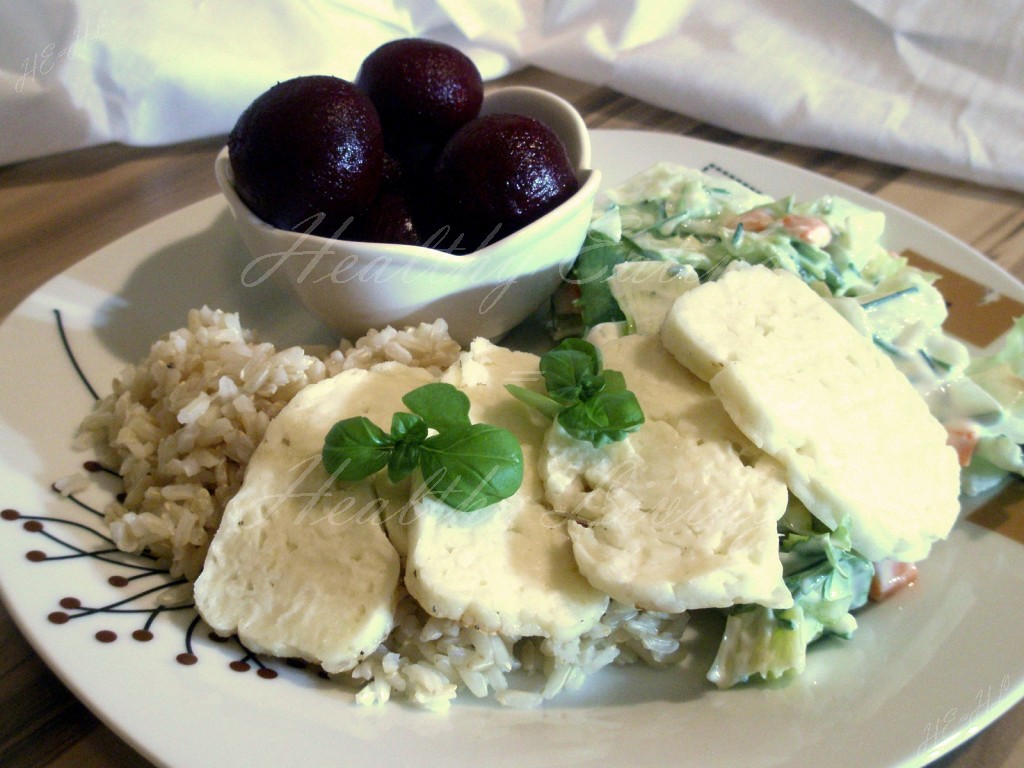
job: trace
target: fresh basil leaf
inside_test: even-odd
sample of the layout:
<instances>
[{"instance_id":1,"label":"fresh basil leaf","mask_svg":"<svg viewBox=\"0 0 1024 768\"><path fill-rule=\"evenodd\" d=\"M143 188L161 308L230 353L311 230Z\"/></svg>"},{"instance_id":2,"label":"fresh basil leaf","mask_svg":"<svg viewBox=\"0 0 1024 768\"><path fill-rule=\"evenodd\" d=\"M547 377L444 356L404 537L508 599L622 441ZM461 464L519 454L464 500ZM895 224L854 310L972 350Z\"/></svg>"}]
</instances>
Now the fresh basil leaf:
<instances>
[{"instance_id":1,"label":"fresh basil leaf","mask_svg":"<svg viewBox=\"0 0 1024 768\"><path fill-rule=\"evenodd\" d=\"M393 415L390 436L393 443L398 444L408 443L415 444L421 443L428 437L428 426L420 416L411 413L397 412Z\"/></svg>"},{"instance_id":2,"label":"fresh basil leaf","mask_svg":"<svg viewBox=\"0 0 1024 768\"><path fill-rule=\"evenodd\" d=\"M515 437L506 430L485 424L472 424L465 427L450 429L432 436L423 443L420 455L420 468L429 493L457 511L471 512L489 506L513 495L521 485L523 474L523 459L521 447Z\"/></svg>"},{"instance_id":3,"label":"fresh basil leaf","mask_svg":"<svg viewBox=\"0 0 1024 768\"><path fill-rule=\"evenodd\" d=\"M617 437L618 431L609 425L606 414L591 402L578 402L564 409L557 417L558 424L574 439L589 442L598 447L613 441Z\"/></svg>"},{"instance_id":4,"label":"fresh basil leaf","mask_svg":"<svg viewBox=\"0 0 1024 768\"><path fill-rule=\"evenodd\" d=\"M576 439L588 441L597 447L624 439L631 432L639 428L644 422L644 416L635 395L628 390L623 392L603 392L587 401L581 402L567 408L558 415L558 422L567 433Z\"/></svg>"},{"instance_id":5,"label":"fresh basil leaf","mask_svg":"<svg viewBox=\"0 0 1024 768\"><path fill-rule=\"evenodd\" d=\"M339 421L330 430L326 436L322 453L322 459L325 469L332 477L344 481L353 481L362 479L381 469L387 464L393 449L393 443L390 437L365 417L355 417Z\"/></svg>"},{"instance_id":6,"label":"fresh basil leaf","mask_svg":"<svg viewBox=\"0 0 1024 768\"><path fill-rule=\"evenodd\" d=\"M397 483L412 472L418 464L419 456L419 448L428 435L428 427L420 416L409 413L398 412L393 415L390 436L394 444L393 451L388 462L388 477L391 482Z\"/></svg>"},{"instance_id":7,"label":"fresh basil leaf","mask_svg":"<svg viewBox=\"0 0 1024 768\"><path fill-rule=\"evenodd\" d=\"M389 482L398 483L410 474L419 464L421 452L421 442L409 442L396 445L387 464Z\"/></svg>"},{"instance_id":8,"label":"fresh basil leaf","mask_svg":"<svg viewBox=\"0 0 1024 768\"><path fill-rule=\"evenodd\" d=\"M627 391L627 387L624 376L621 372L613 370L604 370L602 376L604 381L603 392L608 393L622 392Z\"/></svg>"},{"instance_id":9,"label":"fresh basil leaf","mask_svg":"<svg viewBox=\"0 0 1024 768\"><path fill-rule=\"evenodd\" d=\"M585 374L582 378L580 385L580 400L587 400L593 398L599 393L604 390L606 382L604 373L596 375Z\"/></svg>"},{"instance_id":10,"label":"fresh basil leaf","mask_svg":"<svg viewBox=\"0 0 1024 768\"><path fill-rule=\"evenodd\" d=\"M466 426L470 424L469 414L470 402L466 394L449 383L435 382L418 387L406 394L402 399L404 404L414 413L421 417L428 427L440 432L449 428Z\"/></svg>"},{"instance_id":11,"label":"fresh basil leaf","mask_svg":"<svg viewBox=\"0 0 1024 768\"><path fill-rule=\"evenodd\" d=\"M528 389L510 384L505 384L506 390L522 403L537 410L547 417L553 419L557 417L558 414L564 407L551 398Z\"/></svg>"},{"instance_id":12,"label":"fresh basil leaf","mask_svg":"<svg viewBox=\"0 0 1024 768\"><path fill-rule=\"evenodd\" d=\"M556 402L566 405L586 398L586 390L594 389L595 379L601 374L601 355L595 346L580 339L570 338L562 341L558 346L541 357L539 367L549 394Z\"/></svg>"},{"instance_id":13,"label":"fresh basil leaf","mask_svg":"<svg viewBox=\"0 0 1024 768\"><path fill-rule=\"evenodd\" d=\"M595 374L601 372L603 363L601 353L598 347L591 343L581 338L565 338L551 351L558 352L578 352L583 354L591 361L588 370Z\"/></svg>"},{"instance_id":14,"label":"fresh basil leaf","mask_svg":"<svg viewBox=\"0 0 1024 768\"><path fill-rule=\"evenodd\" d=\"M604 371L600 350L589 342L574 338L564 340L555 348L541 357L540 367L548 392L548 398L513 385L506 385L506 389L516 398L557 421L573 438L590 442L596 446L623 439L644 422L643 412L634 394L628 390L625 378L621 372L612 370Z\"/></svg>"}]
</instances>

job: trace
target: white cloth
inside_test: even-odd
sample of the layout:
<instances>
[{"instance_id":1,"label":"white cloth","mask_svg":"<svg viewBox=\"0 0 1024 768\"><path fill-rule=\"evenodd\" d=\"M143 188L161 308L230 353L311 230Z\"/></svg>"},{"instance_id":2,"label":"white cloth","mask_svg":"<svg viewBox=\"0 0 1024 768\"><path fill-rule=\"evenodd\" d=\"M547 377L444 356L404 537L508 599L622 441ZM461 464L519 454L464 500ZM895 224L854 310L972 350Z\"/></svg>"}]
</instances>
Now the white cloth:
<instances>
[{"instance_id":1,"label":"white cloth","mask_svg":"<svg viewBox=\"0 0 1024 768\"><path fill-rule=\"evenodd\" d=\"M529 64L612 88L669 109L745 134L819 147L1024 191L1024 4L999 0L507 0L319 0L290 4L265 2L140 3L129 0L63 0L35 3L0 0L0 164L103 142L154 145L226 133L249 101L275 82L301 74L328 73L352 79L364 55L391 38L418 35L450 42L470 54L487 80Z\"/></svg>"}]
</instances>

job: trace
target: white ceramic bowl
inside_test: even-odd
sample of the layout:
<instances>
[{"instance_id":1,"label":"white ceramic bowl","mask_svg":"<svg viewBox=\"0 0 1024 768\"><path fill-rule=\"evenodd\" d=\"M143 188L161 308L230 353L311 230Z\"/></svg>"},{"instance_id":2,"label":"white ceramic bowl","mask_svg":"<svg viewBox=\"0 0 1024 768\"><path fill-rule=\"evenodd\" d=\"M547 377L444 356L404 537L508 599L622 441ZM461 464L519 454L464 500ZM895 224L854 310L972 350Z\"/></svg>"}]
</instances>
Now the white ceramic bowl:
<instances>
[{"instance_id":1,"label":"white ceramic bowl","mask_svg":"<svg viewBox=\"0 0 1024 768\"><path fill-rule=\"evenodd\" d=\"M354 340L371 328L398 327L445 318L452 336L463 345L480 336L496 340L531 314L553 292L573 262L587 232L601 173L590 168L590 140L583 120L568 102L544 90L530 87L509 87L486 94L481 114L512 112L535 117L553 128L565 145L581 186L578 192L560 206L520 230L473 253L461 256L423 247L336 240L275 228L254 215L235 193L227 147L216 157L215 174L251 256L241 273L243 285L253 286L269 278L287 283L304 305L338 335Z\"/></svg>"}]
</instances>

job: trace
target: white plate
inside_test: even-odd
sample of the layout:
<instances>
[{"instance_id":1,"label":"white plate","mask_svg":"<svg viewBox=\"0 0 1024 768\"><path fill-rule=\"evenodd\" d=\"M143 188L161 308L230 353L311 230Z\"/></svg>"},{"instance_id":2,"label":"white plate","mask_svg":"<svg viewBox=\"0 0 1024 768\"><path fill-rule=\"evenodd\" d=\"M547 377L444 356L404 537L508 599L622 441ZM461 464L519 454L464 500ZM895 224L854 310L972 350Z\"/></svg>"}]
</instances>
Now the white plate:
<instances>
[{"instance_id":1,"label":"white plate","mask_svg":"<svg viewBox=\"0 0 1024 768\"><path fill-rule=\"evenodd\" d=\"M250 660L237 644L212 642L190 608L152 613L152 599L168 580L137 558L83 554L104 548L102 521L82 505L102 506L110 491L102 482L74 502L51 491L52 481L80 469L89 456L70 449L74 429L93 401L86 381L102 393L124 362L139 359L157 336L184 323L187 309L204 303L242 312L242 320L278 343L323 340L314 322L272 285L243 289L238 276L244 253L222 199L211 198L179 211L111 244L37 290L0 327L0 509L0 575L6 605L31 643L64 680L101 718L151 760L164 766L328 765L513 766L815 766L824 759L832 767L921 766L986 726L1024 695L1024 657L1018 646L1024 631L1024 545L963 520L925 563L920 586L862 612L854 641L829 640L813 648L805 675L786 687L754 685L720 693L703 680L714 644L696 644L689 666L677 672L613 668L593 677L583 690L533 711L510 710L462 696L447 716L423 712L398 704L362 710L351 703L351 693L278 660ZM833 192L887 211L889 246L912 248L1014 298L1024 299L1024 288L969 248L914 217L827 179L734 149L668 135L595 131L594 162L612 184L660 159L725 171L770 194L810 198ZM109 582L111 576L133 579L120 588ZM57 311L73 358L62 344ZM48 554L42 562L26 556L32 550ZM48 619L54 612L71 618L62 624ZM147 642L133 638L140 629L153 635Z\"/></svg>"}]
</instances>

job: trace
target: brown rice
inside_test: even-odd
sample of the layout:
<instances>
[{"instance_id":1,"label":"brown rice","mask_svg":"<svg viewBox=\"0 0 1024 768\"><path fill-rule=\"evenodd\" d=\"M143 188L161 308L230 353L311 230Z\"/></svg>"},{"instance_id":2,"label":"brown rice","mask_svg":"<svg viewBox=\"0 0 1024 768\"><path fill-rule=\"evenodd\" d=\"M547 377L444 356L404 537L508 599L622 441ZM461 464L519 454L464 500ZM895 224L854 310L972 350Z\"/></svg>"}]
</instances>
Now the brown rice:
<instances>
[{"instance_id":1,"label":"brown rice","mask_svg":"<svg viewBox=\"0 0 1024 768\"><path fill-rule=\"evenodd\" d=\"M91 444L101 461L122 475L124 499L110 504L104 512L117 547L128 552L150 551L170 569L171 574L194 580L201 571L205 555L228 501L238 491L247 462L271 419L304 387L349 368L365 368L390 359L439 371L454 362L460 350L442 320L401 331L390 328L372 332L352 345L344 342L338 349L288 347L280 351L241 326L238 315L204 307L189 312L187 327L175 330L153 344L147 357L140 364L127 366L112 383L112 392L101 400L81 426L82 440Z\"/></svg>"}]
</instances>

